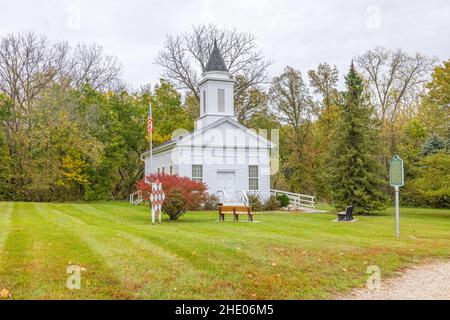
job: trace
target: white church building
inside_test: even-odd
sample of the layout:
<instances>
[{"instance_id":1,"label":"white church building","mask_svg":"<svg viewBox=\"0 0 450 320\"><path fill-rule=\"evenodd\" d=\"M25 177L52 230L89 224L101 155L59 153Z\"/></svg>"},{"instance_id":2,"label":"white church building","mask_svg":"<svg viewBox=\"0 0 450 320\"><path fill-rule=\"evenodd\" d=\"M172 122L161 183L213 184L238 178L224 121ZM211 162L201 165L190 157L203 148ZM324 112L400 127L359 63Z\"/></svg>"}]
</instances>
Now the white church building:
<instances>
[{"instance_id":1,"label":"white church building","mask_svg":"<svg viewBox=\"0 0 450 320\"><path fill-rule=\"evenodd\" d=\"M145 152L142 156L145 161L145 174L156 173L174 174L191 178L206 183L209 194L215 194L224 202L243 202L244 194L255 193L264 198L270 197L270 165L271 149L276 146L263 136L237 122L234 110L234 81L225 64L216 44L215 45L201 80L198 84L200 93L200 116L196 121L194 131L174 134L171 140L153 148L152 158L149 151Z\"/></svg>"}]
</instances>

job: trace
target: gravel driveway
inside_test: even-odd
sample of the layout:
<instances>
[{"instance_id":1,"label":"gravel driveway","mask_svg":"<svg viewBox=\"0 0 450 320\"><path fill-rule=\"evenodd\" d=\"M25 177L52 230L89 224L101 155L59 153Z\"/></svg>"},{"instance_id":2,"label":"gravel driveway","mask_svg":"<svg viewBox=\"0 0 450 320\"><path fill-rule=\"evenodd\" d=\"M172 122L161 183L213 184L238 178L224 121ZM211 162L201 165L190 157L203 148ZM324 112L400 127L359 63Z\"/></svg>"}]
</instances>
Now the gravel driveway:
<instances>
[{"instance_id":1,"label":"gravel driveway","mask_svg":"<svg viewBox=\"0 0 450 320\"><path fill-rule=\"evenodd\" d=\"M450 300L450 261L431 262L423 265L412 267L404 271L397 277L384 280L381 274L381 289L377 290L359 289L355 289L348 295L339 299L352 300L424 300L429 299Z\"/></svg>"}]
</instances>

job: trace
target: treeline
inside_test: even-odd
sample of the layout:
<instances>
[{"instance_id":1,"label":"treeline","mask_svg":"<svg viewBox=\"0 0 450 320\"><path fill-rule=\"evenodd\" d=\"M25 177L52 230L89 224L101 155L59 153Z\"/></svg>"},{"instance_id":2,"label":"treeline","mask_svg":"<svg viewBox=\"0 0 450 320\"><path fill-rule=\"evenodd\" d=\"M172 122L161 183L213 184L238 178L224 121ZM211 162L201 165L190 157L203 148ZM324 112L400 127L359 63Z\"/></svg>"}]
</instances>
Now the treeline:
<instances>
[{"instance_id":1,"label":"treeline","mask_svg":"<svg viewBox=\"0 0 450 320\"><path fill-rule=\"evenodd\" d=\"M148 146L146 139L146 118L149 100L153 99L155 117L159 119L156 142L167 139L173 130L181 125L189 129L192 123L181 105L181 95L171 86L164 81L151 92L145 89L131 93L126 90L120 80L120 66L115 59L104 54L100 47L80 45L73 49L64 43L49 43L44 37L30 33L3 36L0 41L0 200L52 201L108 199L124 199L132 190L136 181L142 176L143 170L140 155Z\"/></svg>"},{"instance_id":2,"label":"treeline","mask_svg":"<svg viewBox=\"0 0 450 320\"><path fill-rule=\"evenodd\" d=\"M345 88L341 91L337 89L339 76L337 69L326 63L319 64L318 69L308 71L309 85L303 79L300 71L287 67L282 75L272 81L267 101L269 113L268 119L277 119L281 133L281 170L273 179L276 188L315 194L321 200L331 202L342 208L351 203L359 204L359 209L369 213L392 199L393 188L389 186L388 167L393 155L398 154L404 159L405 173L405 186L401 191L402 204L442 207L450 207L450 110L450 59L440 65L434 60L421 55L409 56L400 50L392 51L381 48L376 48L355 59L349 72L345 76ZM322 99L314 100L310 94L318 95Z\"/></svg>"},{"instance_id":3,"label":"treeline","mask_svg":"<svg viewBox=\"0 0 450 320\"><path fill-rule=\"evenodd\" d=\"M201 25L193 28L192 32L168 37L156 60L163 68L163 80L153 88L145 87L131 93L120 79L120 66L115 59L104 54L98 46L80 45L72 49L65 43L54 44L35 34L29 33L3 36L0 42L0 199L48 201L107 199L124 199L133 190L135 182L143 175L143 163L138 156L147 149L146 122L148 102L152 100L156 145L169 139L175 128L191 129L199 111L198 81L216 39L230 71L236 79L235 107L239 122L253 128L280 128L280 171L272 177L273 188L317 195L319 199L341 205L362 198L360 207L368 212L382 206L391 196L387 173L389 158L398 153L405 161L406 185L402 193L403 201L414 205L450 206L449 110L450 90L450 60L440 64L434 59L419 54L410 55L400 50L393 51L377 48L355 58L344 78L334 66L324 63L304 74L292 67L286 67L283 73L271 79L266 72L271 61L262 56L252 35L217 28L213 25ZM345 80L345 88L339 89L340 79Z\"/></svg>"}]
</instances>

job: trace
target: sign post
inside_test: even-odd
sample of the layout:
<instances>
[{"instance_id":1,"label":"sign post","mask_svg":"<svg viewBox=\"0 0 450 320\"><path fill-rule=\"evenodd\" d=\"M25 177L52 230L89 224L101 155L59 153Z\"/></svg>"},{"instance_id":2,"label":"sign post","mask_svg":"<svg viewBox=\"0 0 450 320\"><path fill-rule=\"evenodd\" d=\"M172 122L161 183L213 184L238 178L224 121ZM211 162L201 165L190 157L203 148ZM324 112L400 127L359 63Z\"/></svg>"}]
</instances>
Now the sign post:
<instances>
[{"instance_id":1,"label":"sign post","mask_svg":"<svg viewBox=\"0 0 450 320\"><path fill-rule=\"evenodd\" d=\"M155 215L158 219L158 222L161 223L161 213L162 205L165 199L165 195L162 189L162 183L160 183L158 179L156 182L152 184L152 191L150 196L151 206L151 210L152 224L155 224Z\"/></svg>"},{"instance_id":2,"label":"sign post","mask_svg":"<svg viewBox=\"0 0 450 320\"><path fill-rule=\"evenodd\" d=\"M404 177L403 160L396 154L390 162L390 168L389 172L390 178L390 184L395 190L395 205L396 227L396 238L398 239L400 234L399 215L399 188L404 185Z\"/></svg>"}]
</instances>

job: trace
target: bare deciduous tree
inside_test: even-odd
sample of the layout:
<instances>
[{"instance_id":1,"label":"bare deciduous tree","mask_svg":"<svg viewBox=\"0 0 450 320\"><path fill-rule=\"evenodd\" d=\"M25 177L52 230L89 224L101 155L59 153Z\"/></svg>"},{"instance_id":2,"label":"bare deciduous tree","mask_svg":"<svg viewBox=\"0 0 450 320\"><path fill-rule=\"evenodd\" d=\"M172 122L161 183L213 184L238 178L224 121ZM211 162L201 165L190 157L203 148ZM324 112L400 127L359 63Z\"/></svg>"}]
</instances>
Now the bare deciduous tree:
<instances>
[{"instance_id":1,"label":"bare deciduous tree","mask_svg":"<svg viewBox=\"0 0 450 320\"><path fill-rule=\"evenodd\" d=\"M363 74L368 83L375 114L380 122L389 121L395 121L398 114L406 111L413 106L412 102L416 101L415 97L419 95L428 79L436 60L417 53L413 57L400 50L391 51L381 47L377 47L356 58L356 62L360 72Z\"/></svg>"},{"instance_id":2,"label":"bare deciduous tree","mask_svg":"<svg viewBox=\"0 0 450 320\"><path fill-rule=\"evenodd\" d=\"M120 71L120 66L115 58L103 54L102 48L96 45L89 46L85 45L79 45L73 51L66 42L50 44L45 37L36 34L32 32L27 33L11 34L5 36L0 39L0 91L11 99L13 106L12 112L14 116L7 124L9 130L15 131L19 129L20 124L29 123L34 101L53 83L58 83L65 87L69 86L78 87L86 82L96 89L109 89L118 82Z\"/></svg>"},{"instance_id":3,"label":"bare deciduous tree","mask_svg":"<svg viewBox=\"0 0 450 320\"><path fill-rule=\"evenodd\" d=\"M267 107L267 94L257 86L250 86L240 94L235 97L235 111L238 121L239 122L245 124L252 118L252 116ZM247 80L241 76L236 76L236 83L238 87L241 82L245 82Z\"/></svg>"},{"instance_id":4,"label":"bare deciduous tree","mask_svg":"<svg viewBox=\"0 0 450 320\"><path fill-rule=\"evenodd\" d=\"M25 33L16 35L10 34L0 39L0 91L10 98L12 102L14 119L7 122L7 128L12 131L17 131L19 127L21 120L29 118L32 106L32 101L37 97L53 78L55 74L52 64L53 55L49 52L47 40L43 37L32 33Z\"/></svg>"},{"instance_id":5,"label":"bare deciduous tree","mask_svg":"<svg viewBox=\"0 0 450 320\"><path fill-rule=\"evenodd\" d=\"M436 62L436 58L430 58L419 53L411 56L401 50L390 50L381 47L377 47L356 58L356 62L359 70L362 74L367 82L372 106L376 117L379 122L386 151L384 156L386 165L391 155L397 152L397 146L399 142L401 128L405 122L417 113L420 98L433 67Z\"/></svg>"},{"instance_id":6,"label":"bare deciduous tree","mask_svg":"<svg viewBox=\"0 0 450 320\"><path fill-rule=\"evenodd\" d=\"M256 41L254 36L249 34L232 30L221 29L211 24L194 26L192 32L174 36L167 36L166 41L155 62L164 68L163 76L178 88L188 90L199 100L199 96L197 84L206 66L213 48L214 40L216 40L227 67L231 74L240 78L235 87L235 101L238 106L239 102L246 100L241 96L248 94L247 90L256 87L267 79L266 68L270 65L270 61L266 60L257 49Z\"/></svg>"},{"instance_id":7,"label":"bare deciduous tree","mask_svg":"<svg viewBox=\"0 0 450 320\"><path fill-rule=\"evenodd\" d=\"M115 86L119 79L121 68L118 60L114 57L104 54L101 46L97 45L91 45L79 44L75 49L73 57L73 67L70 72L74 86L78 87L83 84L86 83L99 90L108 89Z\"/></svg>"},{"instance_id":8,"label":"bare deciduous tree","mask_svg":"<svg viewBox=\"0 0 450 320\"><path fill-rule=\"evenodd\" d=\"M297 150L299 150L303 144L308 133L311 120L314 110L314 104L307 85L302 78L301 72L290 67L286 67L281 75L274 78L269 91L270 102L275 110L275 114L279 119L279 121L289 124L293 128L295 135L295 142Z\"/></svg>"}]
</instances>

